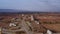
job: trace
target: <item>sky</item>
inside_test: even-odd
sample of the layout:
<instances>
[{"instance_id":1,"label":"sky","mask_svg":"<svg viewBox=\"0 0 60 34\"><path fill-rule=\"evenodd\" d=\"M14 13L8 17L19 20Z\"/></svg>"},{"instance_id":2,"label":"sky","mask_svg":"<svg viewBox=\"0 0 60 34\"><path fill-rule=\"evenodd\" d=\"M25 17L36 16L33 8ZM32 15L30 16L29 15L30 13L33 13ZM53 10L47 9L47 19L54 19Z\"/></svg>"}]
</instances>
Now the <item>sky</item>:
<instances>
[{"instance_id":1,"label":"sky","mask_svg":"<svg viewBox=\"0 0 60 34\"><path fill-rule=\"evenodd\" d=\"M13 9L22 10L35 11L60 11L60 0L0 0L0 9Z\"/></svg>"}]
</instances>

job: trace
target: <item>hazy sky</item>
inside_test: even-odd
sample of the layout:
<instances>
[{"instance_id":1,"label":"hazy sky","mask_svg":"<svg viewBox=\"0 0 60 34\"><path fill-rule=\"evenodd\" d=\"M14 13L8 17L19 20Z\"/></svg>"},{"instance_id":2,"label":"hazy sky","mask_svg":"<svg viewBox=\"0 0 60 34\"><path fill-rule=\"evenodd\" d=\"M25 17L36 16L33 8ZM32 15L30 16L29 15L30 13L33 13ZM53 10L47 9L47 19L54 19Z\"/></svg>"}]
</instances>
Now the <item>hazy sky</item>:
<instances>
[{"instance_id":1,"label":"hazy sky","mask_svg":"<svg viewBox=\"0 0 60 34\"><path fill-rule=\"evenodd\" d=\"M0 9L16 9L21 10L25 10L38 11L60 11L60 0L0 0Z\"/></svg>"}]
</instances>

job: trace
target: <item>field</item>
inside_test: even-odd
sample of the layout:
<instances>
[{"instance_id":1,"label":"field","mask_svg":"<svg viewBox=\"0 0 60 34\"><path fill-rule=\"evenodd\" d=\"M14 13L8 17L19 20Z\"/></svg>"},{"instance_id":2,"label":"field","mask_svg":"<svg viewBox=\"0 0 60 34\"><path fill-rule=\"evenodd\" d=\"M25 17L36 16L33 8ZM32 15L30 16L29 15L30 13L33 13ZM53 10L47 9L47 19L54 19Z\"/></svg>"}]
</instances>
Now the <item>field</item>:
<instances>
[{"instance_id":1,"label":"field","mask_svg":"<svg viewBox=\"0 0 60 34\"><path fill-rule=\"evenodd\" d=\"M60 33L60 14L59 13L55 14L57 13L42 13L40 14L12 14L0 15L0 28L2 33L0 34L42 34L40 33L44 34L48 32L46 31L49 30L53 32L51 33Z\"/></svg>"}]
</instances>

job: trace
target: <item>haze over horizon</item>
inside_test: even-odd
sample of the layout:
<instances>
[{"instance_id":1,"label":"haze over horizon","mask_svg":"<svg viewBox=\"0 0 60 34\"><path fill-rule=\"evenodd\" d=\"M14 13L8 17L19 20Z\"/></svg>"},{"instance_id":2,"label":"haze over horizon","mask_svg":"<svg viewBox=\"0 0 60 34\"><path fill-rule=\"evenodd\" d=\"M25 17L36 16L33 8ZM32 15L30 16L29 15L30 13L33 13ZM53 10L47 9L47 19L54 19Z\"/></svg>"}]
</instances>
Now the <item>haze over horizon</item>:
<instances>
[{"instance_id":1,"label":"haze over horizon","mask_svg":"<svg viewBox=\"0 0 60 34\"><path fill-rule=\"evenodd\" d=\"M52 12L60 12L60 0L0 0L0 9L11 9L22 10L35 11L40 11L47 12L45 11L49 12L52 11L50 12L54 11Z\"/></svg>"}]
</instances>

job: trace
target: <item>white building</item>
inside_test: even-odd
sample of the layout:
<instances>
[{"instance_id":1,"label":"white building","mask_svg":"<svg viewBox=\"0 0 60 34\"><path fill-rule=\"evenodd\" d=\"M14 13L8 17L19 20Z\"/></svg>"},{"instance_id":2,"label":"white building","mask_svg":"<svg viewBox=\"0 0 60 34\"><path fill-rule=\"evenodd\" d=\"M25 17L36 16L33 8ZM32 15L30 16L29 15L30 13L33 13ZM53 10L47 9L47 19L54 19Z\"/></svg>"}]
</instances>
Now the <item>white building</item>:
<instances>
[{"instance_id":1,"label":"white building","mask_svg":"<svg viewBox=\"0 0 60 34\"><path fill-rule=\"evenodd\" d=\"M47 34L52 34L52 31L48 30L47 29Z\"/></svg>"},{"instance_id":2,"label":"white building","mask_svg":"<svg viewBox=\"0 0 60 34\"><path fill-rule=\"evenodd\" d=\"M32 14L31 17L31 21L35 20L34 19Z\"/></svg>"},{"instance_id":3,"label":"white building","mask_svg":"<svg viewBox=\"0 0 60 34\"><path fill-rule=\"evenodd\" d=\"M16 24L12 23L10 23L9 26L11 27L12 26L16 26Z\"/></svg>"},{"instance_id":4,"label":"white building","mask_svg":"<svg viewBox=\"0 0 60 34\"><path fill-rule=\"evenodd\" d=\"M39 22L37 21L34 22L37 24L39 24Z\"/></svg>"}]
</instances>

